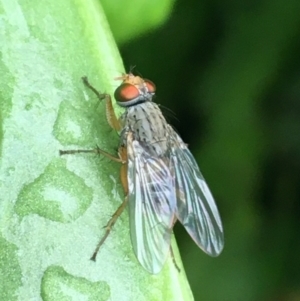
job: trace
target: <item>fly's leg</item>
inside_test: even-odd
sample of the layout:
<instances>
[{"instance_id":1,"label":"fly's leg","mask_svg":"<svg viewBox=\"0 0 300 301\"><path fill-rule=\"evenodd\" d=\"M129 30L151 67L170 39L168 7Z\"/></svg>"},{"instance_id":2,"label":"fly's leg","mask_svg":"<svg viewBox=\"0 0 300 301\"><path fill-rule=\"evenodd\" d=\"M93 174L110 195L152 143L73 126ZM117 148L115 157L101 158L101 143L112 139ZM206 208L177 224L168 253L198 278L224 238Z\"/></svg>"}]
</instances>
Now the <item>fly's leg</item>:
<instances>
[{"instance_id":1,"label":"fly's leg","mask_svg":"<svg viewBox=\"0 0 300 301\"><path fill-rule=\"evenodd\" d=\"M116 157L104 151L99 148L92 150L60 150L60 155L70 154L83 153L92 153L101 154L110 159L114 161L122 164L120 172L120 176L122 185L125 193L125 198L122 204L118 208L112 216L105 227L105 233L104 235L97 245L95 251L90 259L96 262L96 257L99 250L101 246L105 241L109 235L112 228L116 222L118 218L124 210L128 202L128 193L127 170L127 153L125 147L120 147L118 153L119 157Z\"/></svg>"},{"instance_id":2,"label":"fly's leg","mask_svg":"<svg viewBox=\"0 0 300 301\"><path fill-rule=\"evenodd\" d=\"M176 261L172 247L171 245L170 247L170 251L171 257L175 267L178 271L180 274L181 271Z\"/></svg>"},{"instance_id":3,"label":"fly's leg","mask_svg":"<svg viewBox=\"0 0 300 301\"><path fill-rule=\"evenodd\" d=\"M95 93L95 94L100 101L105 100L106 104L106 117L109 124L114 130L119 131L121 130L121 126L119 121L118 118L117 118L112 105L112 101L110 95L105 93L101 93L95 88L90 84L87 77L82 77L83 82L85 86Z\"/></svg>"},{"instance_id":4,"label":"fly's leg","mask_svg":"<svg viewBox=\"0 0 300 301\"><path fill-rule=\"evenodd\" d=\"M88 153L101 154L110 159L116 162L124 164L127 161L125 161L119 156L120 157L116 157L105 151L97 147L96 149L88 150L79 149L77 150L59 150L59 154L62 156L63 155L71 154L84 153Z\"/></svg>"},{"instance_id":5,"label":"fly's leg","mask_svg":"<svg viewBox=\"0 0 300 301\"><path fill-rule=\"evenodd\" d=\"M125 147L120 147L118 153L120 157L116 157L98 148L91 150L84 150L80 149L76 150L60 150L60 155L72 154L81 153L90 153L101 154L110 159L114 161L122 164L120 175L123 188L126 196L122 204L118 208L111 218L107 224L105 228L106 230L104 235L97 245L95 250L91 258L91 260L95 261L98 252L101 246L105 241L109 235L112 228L115 223L124 210L128 202L128 194L127 171L127 155ZM96 90L88 81L87 77L82 77L83 82L87 88L93 91L100 101L105 100L106 104L106 114L107 120L110 126L117 131L121 131L121 126L119 121L117 118L112 105L112 101L110 95L105 93L101 93Z\"/></svg>"},{"instance_id":6,"label":"fly's leg","mask_svg":"<svg viewBox=\"0 0 300 301\"><path fill-rule=\"evenodd\" d=\"M106 115L109 125L114 129L118 131L122 130L121 129L121 126L119 121L117 118L113 108L111 98L109 94L105 94L105 93L102 94L93 87L89 82L87 78L88 77L82 77L83 82L85 85L87 87L94 92L100 101L105 100L106 102ZM101 154L111 159L112 160L117 162L124 163L121 159L121 157L117 158L106 152L102 150L97 147L96 149L92 150L61 150L59 151L60 155L70 154L83 153L90 153Z\"/></svg>"},{"instance_id":7,"label":"fly's leg","mask_svg":"<svg viewBox=\"0 0 300 301\"><path fill-rule=\"evenodd\" d=\"M179 272L181 271L176 261L172 247L171 245L170 248L170 254L175 267L178 271ZM177 219L178 218L174 217L172 228L173 228L177 220Z\"/></svg>"},{"instance_id":8,"label":"fly's leg","mask_svg":"<svg viewBox=\"0 0 300 301\"><path fill-rule=\"evenodd\" d=\"M116 222L119 216L121 215L125 208L127 204L128 200L128 196L126 196L123 202L118 208L109 221L105 227L105 233L104 235L97 245L95 250L91 258L90 259L94 261L96 261L96 257L99 250L102 245L110 234L112 228Z\"/></svg>"},{"instance_id":9,"label":"fly's leg","mask_svg":"<svg viewBox=\"0 0 300 301\"><path fill-rule=\"evenodd\" d=\"M118 152L119 156L118 158L98 148L93 150L60 150L60 155L80 153L92 153L101 154L110 159L114 161L122 164L120 172L120 176L122 185L125 193L125 198L122 204L118 208L112 216L105 227L105 233L104 235L97 245L95 251L90 259L96 262L96 257L99 250L101 246L105 241L109 235L113 226L116 222L118 218L124 210L128 202L128 193L127 170L127 153L125 147L120 147Z\"/></svg>"},{"instance_id":10,"label":"fly's leg","mask_svg":"<svg viewBox=\"0 0 300 301\"><path fill-rule=\"evenodd\" d=\"M119 150L119 157L122 162L120 173L121 182L125 193L125 198L123 202L118 208L112 216L105 227L105 233L104 235L97 245L95 250L91 258L90 259L94 261L96 261L96 257L99 250L102 245L110 234L112 228L116 222L117 220L124 210L128 202L128 192L127 171L127 156L126 149L122 146Z\"/></svg>"}]
</instances>

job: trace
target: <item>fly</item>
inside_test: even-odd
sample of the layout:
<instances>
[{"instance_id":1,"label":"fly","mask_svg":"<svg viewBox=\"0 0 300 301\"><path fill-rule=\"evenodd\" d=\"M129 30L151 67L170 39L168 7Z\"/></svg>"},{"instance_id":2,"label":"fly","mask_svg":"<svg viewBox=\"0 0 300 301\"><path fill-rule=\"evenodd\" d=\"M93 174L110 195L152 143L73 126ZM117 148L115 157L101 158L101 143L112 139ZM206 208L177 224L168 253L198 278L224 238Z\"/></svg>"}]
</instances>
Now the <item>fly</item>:
<instances>
[{"instance_id":1,"label":"fly","mask_svg":"<svg viewBox=\"0 0 300 301\"><path fill-rule=\"evenodd\" d=\"M218 256L222 251L224 244L223 228L219 213L212 195L203 177L193 156L181 138L166 121L157 104L152 101L156 90L155 84L148 80L130 73L118 78L123 81L115 91L114 96L118 105L125 108L125 112L118 120L113 109L111 96L107 94L100 94L89 82L85 76L83 80L84 84L94 92L100 100L105 100L107 120L110 126L120 133L120 141L118 151L118 158L100 149L90 150L70 150L60 151L60 155L79 153L98 153L122 164L120 174L121 181L125 194L124 200L107 224L105 234L98 244L91 259L95 260L99 249L108 236L114 224L125 208L129 204L130 230L131 240L136 257L142 266L148 271L153 274L159 273L165 262L171 249L171 239L173 227L176 221L180 221L196 244L206 253L211 256Z\"/></svg>"}]
</instances>

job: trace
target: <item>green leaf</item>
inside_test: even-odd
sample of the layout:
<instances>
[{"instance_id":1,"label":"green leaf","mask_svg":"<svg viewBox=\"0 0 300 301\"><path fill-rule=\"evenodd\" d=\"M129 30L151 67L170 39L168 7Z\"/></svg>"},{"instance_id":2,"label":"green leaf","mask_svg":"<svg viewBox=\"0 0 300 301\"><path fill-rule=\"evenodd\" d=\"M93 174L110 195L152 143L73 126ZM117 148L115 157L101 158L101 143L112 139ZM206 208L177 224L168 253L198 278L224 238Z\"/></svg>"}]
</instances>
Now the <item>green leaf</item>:
<instances>
[{"instance_id":1,"label":"green leaf","mask_svg":"<svg viewBox=\"0 0 300 301\"><path fill-rule=\"evenodd\" d=\"M0 72L0 114L1 118L0 137L1 162L0 167L0 267L0 300L193 300L184 272L178 273L170 259L159 275L150 275L141 267L134 256L129 236L129 227L127 211L120 217L108 239L100 250L96 263L89 260L99 239L104 232L103 227L124 198L119 179L119 165L94 155L71 155L60 158L58 150L79 148L92 149L97 145L111 153L115 153L119 136L109 128L105 118L105 106L81 83L81 77L86 75L94 85L102 91L112 93L119 83L112 79L124 71L120 56L99 2L91 0L79 1L64 0L60 2L29 0L22 1L2 0L0 4L0 47L1 51ZM180 261L177 249L174 242L176 260Z\"/></svg>"}]
</instances>

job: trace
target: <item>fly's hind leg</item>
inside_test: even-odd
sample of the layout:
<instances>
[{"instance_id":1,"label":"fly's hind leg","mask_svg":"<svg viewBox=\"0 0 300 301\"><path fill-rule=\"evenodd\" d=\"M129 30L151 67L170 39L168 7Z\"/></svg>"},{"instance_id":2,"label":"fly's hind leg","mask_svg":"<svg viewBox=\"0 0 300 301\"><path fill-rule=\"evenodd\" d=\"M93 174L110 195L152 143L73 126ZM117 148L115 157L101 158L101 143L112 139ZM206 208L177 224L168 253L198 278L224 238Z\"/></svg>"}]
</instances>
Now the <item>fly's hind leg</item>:
<instances>
[{"instance_id":1,"label":"fly's hind leg","mask_svg":"<svg viewBox=\"0 0 300 301\"><path fill-rule=\"evenodd\" d=\"M109 235L111 231L112 227L113 227L117 220L124 210L127 204L128 200L128 196L126 196L123 202L118 208L109 221L105 227L105 233L104 235L97 245L93 254L91 258L90 259L94 261L96 261L96 257L99 250L102 245L105 241Z\"/></svg>"},{"instance_id":2,"label":"fly's hind leg","mask_svg":"<svg viewBox=\"0 0 300 301\"><path fill-rule=\"evenodd\" d=\"M178 271L179 272L181 271L176 261L173 250L171 244L170 247L170 254L175 267ZM172 228L174 228L174 226L177 220L176 216L173 221L173 225Z\"/></svg>"},{"instance_id":3,"label":"fly's hind leg","mask_svg":"<svg viewBox=\"0 0 300 301\"><path fill-rule=\"evenodd\" d=\"M171 245L170 247L170 251L171 257L175 267L178 271L180 274L181 271L176 261L172 247Z\"/></svg>"},{"instance_id":4,"label":"fly's hind leg","mask_svg":"<svg viewBox=\"0 0 300 301\"><path fill-rule=\"evenodd\" d=\"M123 202L118 208L112 216L105 227L105 233L104 235L97 245L95 250L91 258L90 259L94 261L96 261L96 257L99 250L101 246L105 241L109 235L111 231L112 227L113 227L117 220L124 210L128 202L128 192L127 171L127 153L125 148L120 146L119 151L119 157L123 164L122 164L120 172L120 176L125 195L125 198Z\"/></svg>"}]
</instances>

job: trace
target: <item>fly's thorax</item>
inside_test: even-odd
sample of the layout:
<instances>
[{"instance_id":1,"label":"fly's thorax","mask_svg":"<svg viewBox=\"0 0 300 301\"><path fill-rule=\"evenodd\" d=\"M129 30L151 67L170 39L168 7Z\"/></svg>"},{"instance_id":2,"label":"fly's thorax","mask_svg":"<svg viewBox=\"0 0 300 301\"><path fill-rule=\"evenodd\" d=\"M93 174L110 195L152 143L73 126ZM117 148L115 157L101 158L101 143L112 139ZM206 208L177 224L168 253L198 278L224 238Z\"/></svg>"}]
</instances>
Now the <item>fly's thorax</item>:
<instances>
[{"instance_id":1,"label":"fly's thorax","mask_svg":"<svg viewBox=\"0 0 300 301\"><path fill-rule=\"evenodd\" d=\"M134 140L136 140L141 144L151 153L158 155L163 155L167 150L167 140L169 128L167 123L162 113L157 104L150 101L149 101L133 106L127 108L125 113L121 117L120 119L123 129L121 133L121 144L126 145L127 141L127 134L131 132Z\"/></svg>"}]
</instances>

